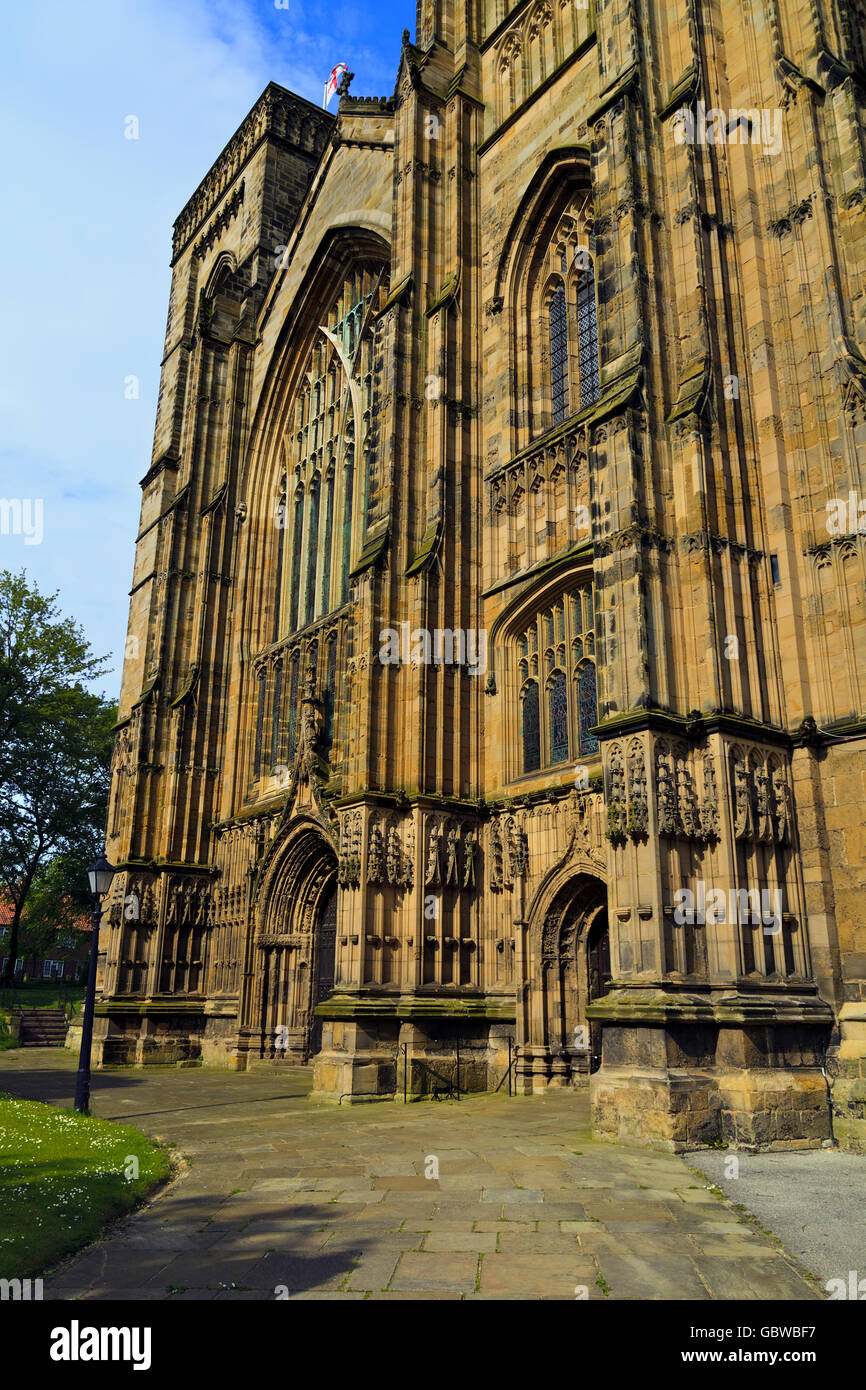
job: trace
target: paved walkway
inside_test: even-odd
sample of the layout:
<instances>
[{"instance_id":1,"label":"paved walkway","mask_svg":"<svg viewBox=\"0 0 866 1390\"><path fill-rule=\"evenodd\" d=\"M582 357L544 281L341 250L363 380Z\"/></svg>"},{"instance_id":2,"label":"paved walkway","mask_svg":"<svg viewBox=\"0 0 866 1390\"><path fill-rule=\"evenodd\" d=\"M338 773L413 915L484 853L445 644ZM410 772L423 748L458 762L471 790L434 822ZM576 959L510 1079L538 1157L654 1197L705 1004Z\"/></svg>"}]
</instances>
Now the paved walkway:
<instances>
[{"instance_id":1,"label":"paved walkway","mask_svg":"<svg viewBox=\"0 0 866 1390\"><path fill-rule=\"evenodd\" d=\"M788 1251L819 1278L822 1285L832 1279L841 1279L848 1290L852 1286L851 1271L855 1271L855 1281L866 1280L866 1156L825 1149L790 1153L734 1154L707 1151L687 1155L687 1161L717 1183L734 1204L742 1204L783 1242Z\"/></svg>"},{"instance_id":2,"label":"paved walkway","mask_svg":"<svg viewBox=\"0 0 866 1390\"><path fill-rule=\"evenodd\" d=\"M486 1096L402 1106L387 1103L338 1109L308 1101L309 1076L300 1070L232 1075L191 1069L94 1072L94 1113L127 1122L174 1145L189 1161L188 1171L155 1201L45 1279L45 1297L59 1299L576 1299L822 1299L788 1256L703 1185L680 1157L595 1142L589 1136L587 1092L514 1099ZM70 1106L76 1062L60 1049L0 1053L0 1090Z\"/></svg>"}]
</instances>

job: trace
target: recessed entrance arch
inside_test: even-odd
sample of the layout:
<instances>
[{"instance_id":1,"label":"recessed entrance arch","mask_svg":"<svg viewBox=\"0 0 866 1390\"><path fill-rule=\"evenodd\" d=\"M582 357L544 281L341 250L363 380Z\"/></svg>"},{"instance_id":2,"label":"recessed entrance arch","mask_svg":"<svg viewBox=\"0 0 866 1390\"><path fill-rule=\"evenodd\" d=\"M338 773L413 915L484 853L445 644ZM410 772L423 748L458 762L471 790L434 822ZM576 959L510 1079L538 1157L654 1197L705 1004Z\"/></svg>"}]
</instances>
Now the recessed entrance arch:
<instances>
[{"instance_id":1,"label":"recessed entrance arch","mask_svg":"<svg viewBox=\"0 0 866 1390\"><path fill-rule=\"evenodd\" d=\"M518 1089L525 1093L572 1085L597 1065L597 1031L586 1017L587 1003L607 992L611 977L606 884L589 872L576 872L555 881L539 893L527 933L523 1006L519 1013L519 1056L517 1064Z\"/></svg>"},{"instance_id":2,"label":"recessed entrance arch","mask_svg":"<svg viewBox=\"0 0 866 1390\"><path fill-rule=\"evenodd\" d=\"M256 1056L298 1063L308 1062L321 1045L321 1028L313 1010L333 989L338 889L336 877L337 863L333 847L318 827L304 822L289 832L271 855L256 894L251 983L245 1012L249 1050Z\"/></svg>"}]
</instances>

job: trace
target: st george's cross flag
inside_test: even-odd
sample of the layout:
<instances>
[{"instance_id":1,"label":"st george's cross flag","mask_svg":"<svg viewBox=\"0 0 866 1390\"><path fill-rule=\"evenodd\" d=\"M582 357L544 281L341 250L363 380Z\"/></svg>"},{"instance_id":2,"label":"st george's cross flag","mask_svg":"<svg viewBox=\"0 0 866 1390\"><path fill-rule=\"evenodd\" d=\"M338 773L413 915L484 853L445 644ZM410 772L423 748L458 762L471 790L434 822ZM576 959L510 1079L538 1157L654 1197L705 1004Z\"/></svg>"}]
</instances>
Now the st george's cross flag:
<instances>
[{"instance_id":1,"label":"st george's cross flag","mask_svg":"<svg viewBox=\"0 0 866 1390\"><path fill-rule=\"evenodd\" d=\"M324 89L323 107L327 107L328 103L330 99L336 91L343 74L347 71L347 64L343 63L338 63L332 71Z\"/></svg>"}]
</instances>

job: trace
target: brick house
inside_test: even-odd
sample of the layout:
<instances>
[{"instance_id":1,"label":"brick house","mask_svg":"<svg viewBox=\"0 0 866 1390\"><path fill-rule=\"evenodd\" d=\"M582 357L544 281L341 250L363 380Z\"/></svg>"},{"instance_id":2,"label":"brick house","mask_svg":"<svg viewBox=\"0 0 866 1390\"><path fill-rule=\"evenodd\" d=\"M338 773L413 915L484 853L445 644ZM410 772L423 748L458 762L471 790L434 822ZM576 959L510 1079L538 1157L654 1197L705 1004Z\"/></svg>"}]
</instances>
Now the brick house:
<instances>
[{"instance_id":1,"label":"brick house","mask_svg":"<svg viewBox=\"0 0 866 1390\"><path fill-rule=\"evenodd\" d=\"M44 952L41 945L29 939L25 916L19 933L19 953L15 963L14 978L16 982L43 980L67 983L79 983L85 979L90 945L91 922L88 914L82 913L56 928L54 941L49 954ZM8 899L0 897L0 973L5 969L8 958L8 941L14 906Z\"/></svg>"}]
</instances>

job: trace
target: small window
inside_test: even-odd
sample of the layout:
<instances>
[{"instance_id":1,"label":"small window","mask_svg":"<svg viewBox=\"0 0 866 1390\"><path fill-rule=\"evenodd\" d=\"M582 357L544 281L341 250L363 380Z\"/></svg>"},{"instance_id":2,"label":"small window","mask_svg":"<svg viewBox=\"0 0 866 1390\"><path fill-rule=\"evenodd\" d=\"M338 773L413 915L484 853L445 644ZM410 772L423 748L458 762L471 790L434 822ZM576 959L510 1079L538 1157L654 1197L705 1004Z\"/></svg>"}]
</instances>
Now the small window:
<instances>
[{"instance_id":1,"label":"small window","mask_svg":"<svg viewBox=\"0 0 866 1390\"><path fill-rule=\"evenodd\" d=\"M770 558L771 571L772 581L774 585L779 585L781 582L779 562L777 554L772 554Z\"/></svg>"}]
</instances>

